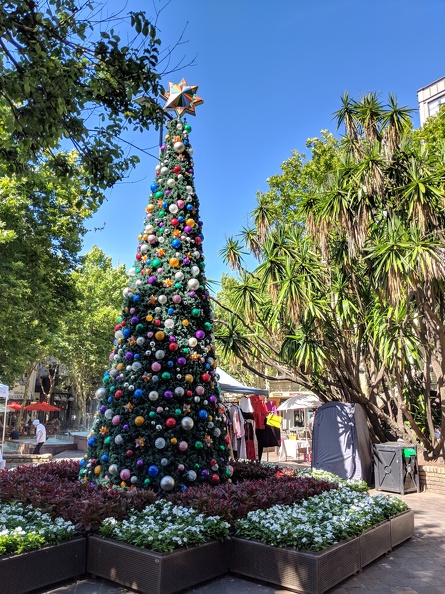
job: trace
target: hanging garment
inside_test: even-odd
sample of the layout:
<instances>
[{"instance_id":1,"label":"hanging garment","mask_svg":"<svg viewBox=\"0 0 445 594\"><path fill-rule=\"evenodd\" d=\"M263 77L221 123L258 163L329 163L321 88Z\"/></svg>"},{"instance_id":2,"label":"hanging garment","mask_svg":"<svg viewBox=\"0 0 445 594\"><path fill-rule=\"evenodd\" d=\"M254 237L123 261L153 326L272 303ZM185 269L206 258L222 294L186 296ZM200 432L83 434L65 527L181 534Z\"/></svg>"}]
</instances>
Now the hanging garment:
<instances>
[{"instance_id":1,"label":"hanging garment","mask_svg":"<svg viewBox=\"0 0 445 594\"><path fill-rule=\"evenodd\" d=\"M254 413L254 418L256 429L264 429L265 425L265 420L269 412L262 397L258 395L254 395L250 397L250 401L253 407Z\"/></svg>"},{"instance_id":2,"label":"hanging garment","mask_svg":"<svg viewBox=\"0 0 445 594\"><path fill-rule=\"evenodd\" d=\"M232 446L235 458L246 458L245 430L244 429L244 418L241 410L238 405L232 404L229 410L229 416L231 428Z\"/></svg>"},{"instance_id":3,"label":"hanging garment","mask_svg":"<svg viewBox=\"0 0 445 594\"><path fill-rule=\"evenodd\" d=\"M252 460L256 460L255 443L254 428L253 421L249 420L246 420L244 425L245 431L246 455L246 459Z\"/></svg>"},{"instance_id":4,"label":"hanging garment","mask_svg":"<svg viewBox=\"0 0 445 594\"><path fill-rule=\"evenodd\" d=\"M253 407L251 403L250 398L243 396L242 396L240 400L239 405L243 413L253 413L254 411Z\"/></svg>"}]
</instances>

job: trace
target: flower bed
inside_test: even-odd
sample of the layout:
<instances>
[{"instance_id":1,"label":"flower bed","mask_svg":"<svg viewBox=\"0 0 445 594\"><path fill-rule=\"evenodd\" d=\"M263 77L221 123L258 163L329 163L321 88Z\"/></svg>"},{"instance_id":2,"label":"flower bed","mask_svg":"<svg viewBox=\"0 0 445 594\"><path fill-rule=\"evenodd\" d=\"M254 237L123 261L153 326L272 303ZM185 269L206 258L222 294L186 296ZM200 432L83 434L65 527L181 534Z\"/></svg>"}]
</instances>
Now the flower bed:
<instances>
[{"instance_id":1,"label":"flower bed","mask_svg":"<svg viewBox=\"0 0 445 594\"><path fill-rule=\"evenodd\" d=\"M126 521L116 521L113 517L105 520L100 529L100 534L107 538L89 537L88 571L92 573L147 594L166 594L186 588L227 573L228 569L228 555L227 542L218 542L227 539L229 524L215 516L209 517L187 508L175 506L168 501L159 501L140 512L132 514Z\"/></svg>"},{"instance_id":2,"label":"flower bed","mask_svg":"<svg viewBox=\"0 0 445 594\"><path fill-rule=\"evenodd\" d=\"M20 594L83 574L86 570L86 543L84 538L74 539L75 529L73 524L60 518L54 520L47 514L20 503L0 504L0 580L2 594Z\"/></svg>"}]
</instances>

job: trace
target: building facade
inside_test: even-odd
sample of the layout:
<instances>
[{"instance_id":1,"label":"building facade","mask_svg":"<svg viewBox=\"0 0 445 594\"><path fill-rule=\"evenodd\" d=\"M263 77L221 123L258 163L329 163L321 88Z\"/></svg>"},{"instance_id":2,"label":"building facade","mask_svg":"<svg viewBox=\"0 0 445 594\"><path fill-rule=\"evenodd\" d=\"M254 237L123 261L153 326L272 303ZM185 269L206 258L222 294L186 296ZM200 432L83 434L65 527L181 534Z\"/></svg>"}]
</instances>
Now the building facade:
<instances>
[{"instance_id":1,"label":"building facade","mask_svg":"<svg viewBox=\"0 0 445 594\"><path fill-rule=\"evenodd\" d=\"M419 108L420 124L422 127L427 118L432 116L438 113L440 107L445 104L445 77L443 77L418 90L417 92Z\"/></svg>"}]
</instances>

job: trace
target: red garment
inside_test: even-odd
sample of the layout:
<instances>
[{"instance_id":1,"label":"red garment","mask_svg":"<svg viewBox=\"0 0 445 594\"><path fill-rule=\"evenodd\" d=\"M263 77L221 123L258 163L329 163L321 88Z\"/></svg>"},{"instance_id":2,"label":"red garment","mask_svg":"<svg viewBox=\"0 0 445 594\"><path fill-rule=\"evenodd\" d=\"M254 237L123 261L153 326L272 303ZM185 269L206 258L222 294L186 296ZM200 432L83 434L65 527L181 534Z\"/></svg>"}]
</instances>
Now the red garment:
<instances>
[{"instance_id":1,"label":"red garment","mask_svg":"<svg viewBox=\"0 0 445 594\"><path fill-rule=\"evenodd\" d=\"M254 395L250 397L250 401L253 407L254 411L254 420L256 429L265 429L265 419L269 413L263 398L258 395Z\"/></svg>"}]
</instances>

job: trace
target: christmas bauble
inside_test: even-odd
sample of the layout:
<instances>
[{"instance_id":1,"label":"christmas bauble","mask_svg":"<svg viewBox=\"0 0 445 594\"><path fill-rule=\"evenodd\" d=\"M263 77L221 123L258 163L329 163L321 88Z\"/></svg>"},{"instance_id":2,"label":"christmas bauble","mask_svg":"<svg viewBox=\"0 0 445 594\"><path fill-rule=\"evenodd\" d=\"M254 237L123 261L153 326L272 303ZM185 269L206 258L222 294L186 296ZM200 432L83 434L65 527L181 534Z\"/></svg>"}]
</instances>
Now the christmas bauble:
<instances>
[{"instance_id":1,"label":"christmas bauble","mask_svg":"<svg viewBox=\"0 0 445 594\"><path fill-rule=\"evenodd\" d=\"M160 484L161 488L165 491L170 491L174 488L175 484L173 477L169 476L165 476L161 479Z\"/></svg>"},{"instance_id":2,"label":"christmas bauble","mask_svg":"<svg viewBox=\"0 0 445 594\"><path fill-rule=\"evenodd\" d=\"M189 289L193 290L197 290L199 287L199 280L194 278L190 278L192 279L189 279L187 284L188 284Z\"/></svg>"},{"instance_id":3,"label":"christmas bauble","mask_svg":"<svg viewBox=\"0 0 445 594\"><path fill-rule=\"evenodd\" d=\"M194 424L194 422L192 418L188 416L186 416L181 419L181 427L185 430L190 430L193 428Z\"/></svg>"},{"instance_id":4,"label":"christmas bauble","mask_svg":"<svg viewBox=\"0 0 445 594\"><path fill-rule=\"evenodd\" d=\"M120 473L120 478L125 481L129 479L131 475L131 474L129 469L123 469Z\"/></svg>"},{"instance_id":5,"label":"christmas bauble","mask_svg":"<svg viewBox=\"0 0 445 594\"><path fill-rule=\"evenodd\" d=\"M137 416L134 420L134 424L137 426L142 426L144 424L145 420L143 416Z\"/></svg>"},{"instance_id":6,"label":"christmas bauble","mask_svg":"<svg viewBox=\"0 0 445 594\"><path fill-rule=\"evenodd\" d=\"M155 447L158 449L162 449L165 447L166 443L165 439L161 437L160 437L155 440Z\"/></svg>"},{"instance_id":7,"label":"christmas bauble","mask_svg":"<svg viewBox=\"0 0 445 594\"><path fill-rule=\"evenodd\" d=\"M184 143L179 141L174 143L173 148L176 153L180 153L184 152L185 148L185 147Z\"/></svg>"},{"instance_id":8,"label":"christmas bauble","mask_svg":"<svg viewBox=\"0 0 445 594\"><path fill-rule=\"evenodd\" d=\"M118 468L116 464L113 464L109 466L108 470L109 474L113 475L117 474L118 470Z\"/></svg>"}]
</instances>

